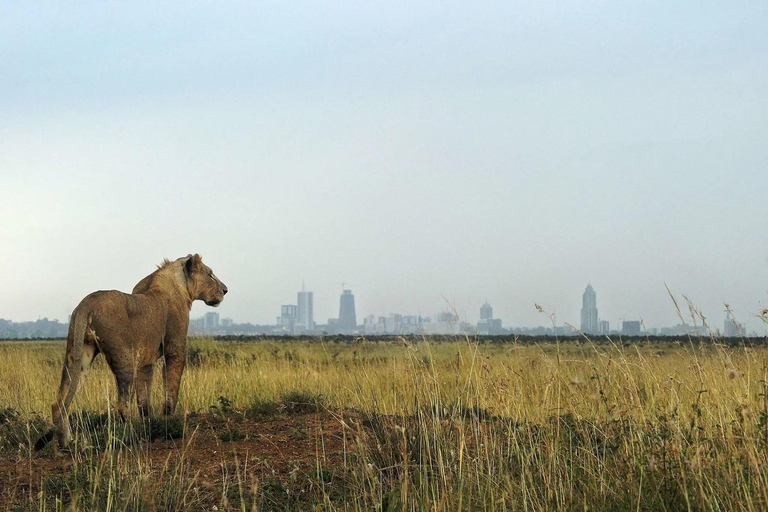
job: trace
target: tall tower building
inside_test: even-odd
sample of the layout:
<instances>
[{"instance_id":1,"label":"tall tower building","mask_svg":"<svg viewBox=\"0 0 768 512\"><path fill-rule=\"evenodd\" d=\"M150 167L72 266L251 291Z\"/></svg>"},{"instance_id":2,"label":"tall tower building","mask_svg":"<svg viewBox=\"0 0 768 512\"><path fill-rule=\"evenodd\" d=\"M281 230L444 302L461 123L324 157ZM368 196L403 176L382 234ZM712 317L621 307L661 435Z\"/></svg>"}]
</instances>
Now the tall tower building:
<instances>
[{"instance_id":1,"label":"tall tower building","mask_svg":"<svg viewBox=\"0 0 768 512\"><path fill-rule=\"evenodd\" d=\"M354 296L350 290L344 290L340 298L339 323L339 328L343 331L352 331L357 328L355 308Z\"/></svg>"},{"instance_id":2,"label":"tall tower building","mask_svg":"<svg viewBox=\"0 0 768 512\"><path fill-rule=\"evenodd\" d=\"M493 317L493 310L491 306L486 302L481 306L480 311L480 318L481 320L485 320L492 319Z\"/></svg>"},{"instance_id":3,"label":"tall tower building","mask_svg":"<svg viewBox=\"0 0 768 512\"><path fill-rule=\"evenodd\" d=\"M581 332L588 334L599 334L598 313L596 305L596 294L589 283L583 294L581 314Z\"/></svg>"},{"instance_id":4,"label":"tall tower building","mask_svg":"<svg viewBox=\"0 0 768 512\"><path fill-rule=\"evenodd\" d=\"M477 333L483 335L492 335L501 334L502 330L502 323L501 319L493 319L493 309L487 301L480 307L480 319L477 325Z\"/></svg>"},{"instance_id":5,"label":"tall tower building","mask_svg":"<svg viewBox=\"0 0 768 512\"><path fill-rule=\"evenodd\" d=\"M305 291L303 283L302 285L302 291L299 291L297 297L297 313L296 326L299 330L310 331L314 329L313 312L313 292L309 291Z\"/></svg>"}]
</instances>

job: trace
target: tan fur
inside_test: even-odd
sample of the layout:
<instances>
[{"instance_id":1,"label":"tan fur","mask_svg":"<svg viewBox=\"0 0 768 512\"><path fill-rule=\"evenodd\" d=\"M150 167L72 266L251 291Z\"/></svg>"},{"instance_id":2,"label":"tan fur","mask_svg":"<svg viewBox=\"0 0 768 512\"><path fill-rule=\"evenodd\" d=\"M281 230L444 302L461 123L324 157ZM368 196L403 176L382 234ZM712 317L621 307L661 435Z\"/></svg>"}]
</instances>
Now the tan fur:
<instances>
[{"instance_id":1,"label":"tan fur","mask_svg":"<svg viewBox=\"0 0 768 512\"><path fill-rule=\"evenodd\" d=\"M103 353L116 379L118 394L117 412L125 419L129 400L135 391L141 415L151 415L150 394L155 364L159 357L164 357L165 414L172 414L176 406L180 383L186 359L187 334L190 308L194 300L201 300L212 306L217 306L223 299L228 289L203 262L197 253L172 261L165 260L156 271L140 281L130 294L114 291L97 291L85 297L72 313L68 335L64 368L56 401L52 405L52 415L60 447L67 446L71 437L67 412L81 381L97 353Z\"/></svg>"}]
</instances>

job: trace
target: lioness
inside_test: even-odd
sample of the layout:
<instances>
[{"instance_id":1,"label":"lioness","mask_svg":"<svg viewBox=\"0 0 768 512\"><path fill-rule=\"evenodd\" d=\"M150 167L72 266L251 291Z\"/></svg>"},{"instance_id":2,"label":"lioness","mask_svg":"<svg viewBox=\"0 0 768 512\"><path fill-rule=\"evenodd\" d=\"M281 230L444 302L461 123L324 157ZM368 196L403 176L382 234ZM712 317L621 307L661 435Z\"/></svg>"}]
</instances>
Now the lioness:
<instances>
[{"instance_id":1,"label":"lioness","mask_svg":"<svg viewBox=\"0 0 768 512\"><path fill-rule=\"evenodd\" d=\"M52 405L53 429L37 442L36 449L42 448L57 434L60 448L67 446L71 438L67 410L75 396L79 385L97 354L102 351L116 379L118 396L116 409L124 420L131 395L135 392L139 409L142 415L151 415L150 394L156 360L164 356L165 414L172 414L176 406L180 382L186 361L186 348L190 309L194 300L201 300L211 306L218 306L229 290L202 261L197 253L172 261L165 260L156 271L140 281L129 295L115 290L97 291L85 297L72 313L68 333L65 361L57 398Z\"/></svg>"}]
</instances>

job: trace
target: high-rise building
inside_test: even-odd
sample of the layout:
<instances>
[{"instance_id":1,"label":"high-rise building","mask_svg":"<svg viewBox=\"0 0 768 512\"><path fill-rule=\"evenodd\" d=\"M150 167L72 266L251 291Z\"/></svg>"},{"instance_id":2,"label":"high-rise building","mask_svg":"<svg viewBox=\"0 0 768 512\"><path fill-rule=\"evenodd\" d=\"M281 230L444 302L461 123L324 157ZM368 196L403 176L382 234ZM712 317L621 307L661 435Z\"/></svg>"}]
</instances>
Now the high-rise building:
<instances>
[{"instance_id":1,"label":"high-rise building","mask_svg":"<svg viewBox=\"0 0 768 512\"><path fill-rule=\"evenodd\" d=\"M339 326L342 331L352 331L357 328L354 296L350 290L344 290L340 298L339 321Z\"/></svg>"},{"instance_id":2,"label":"high-rise building","mask_svg":"<svg viewBox=\"0 0 768 512\"><path fill-rule=\"evenodd\" d=\"M598 315L598 311L596 305L596 294L589 283L583 294L583 300L581 312L581 332L588 334L599 334Z\"/></svg>"},{"instance_id":3,"label":"high-rise building","mask_svg":"<svg viewBox=\"0 0 768 512\"><path fill-rule=\"evenodd\" d=\"M493 319L493 309L487 301L480 307L480 320L477 325L477 333L483 335L494 335L502 333L501 319Z\"/></svg>"},{"instance_id":4,"label":"high-rise building","mask_svg":"<svg viewBox=\"0 0 768 512\"><path fill-rule=\"evenodd\" d=\"M294 331L294 327L297 321L298 315L298 307L295 305L281 305L281 315L278 319L278 324L282 329L284 331L292 334Z\"/></svg>"},{"instance_id":5,"label":"high-rise building","mask_svg":"<svg viewBox=\"0 0 768 512\"><path fill-rule=\"evenodd\" d=\"M302 284L302 291L299 291L297 295L297 315L295 327L297 331L306 332L314 329L313 310L313 292L304 290L304 286Z\"/></svg>"},{"instance_id":6,"label":"high-rise building","mask_svg":"<svg viewBox=\"0 0 768 512\"><path fill-rule=\"evenodd\" d=\"M218 329L219 325L219 314L216 312L208 312L204 314L204 319L203 323L205 331L212 331Z\"/></svg>"}]
</instances>

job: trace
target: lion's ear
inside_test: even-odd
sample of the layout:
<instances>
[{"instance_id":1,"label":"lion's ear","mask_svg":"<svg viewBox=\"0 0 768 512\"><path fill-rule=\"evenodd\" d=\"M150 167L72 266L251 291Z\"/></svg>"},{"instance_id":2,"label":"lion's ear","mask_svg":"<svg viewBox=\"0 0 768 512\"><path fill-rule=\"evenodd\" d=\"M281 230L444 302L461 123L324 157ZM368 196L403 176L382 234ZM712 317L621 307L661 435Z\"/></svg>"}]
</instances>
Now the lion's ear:
<instances>
[{"instance_id":1,"label":"lion's ear","mask_svg":"<svg viewBox=\"0 0 768 512\"><path fill-rule=\"evenodd\" d=\"M198 270L201 264L202 264L202 260L198 253L193 255L191 253L185 263L185 270L190 274Z\"/></svg>"}]
</instances>

